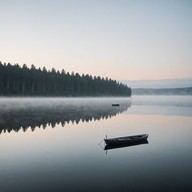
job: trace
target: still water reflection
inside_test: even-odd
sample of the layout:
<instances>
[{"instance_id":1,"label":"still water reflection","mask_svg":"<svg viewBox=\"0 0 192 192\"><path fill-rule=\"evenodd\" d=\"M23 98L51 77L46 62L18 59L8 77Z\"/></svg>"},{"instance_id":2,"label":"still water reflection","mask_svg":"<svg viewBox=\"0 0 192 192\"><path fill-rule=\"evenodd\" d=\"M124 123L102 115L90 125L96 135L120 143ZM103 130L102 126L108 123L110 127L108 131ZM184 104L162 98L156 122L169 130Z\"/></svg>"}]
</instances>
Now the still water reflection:
<instances>
[{"instance_id":1,"label":"still water reflection","mask_svg":"<svg viewBox=\"0 0 192 192\"><path fill-rule=\"evenodd\" d=\"M3 99L0 103L0 132L9 132L14 131L18 132L21 128L25 132L29 127L33 131L37 128L43 127L44 129L48 126L55 127L56 125L61 123L63 128L65 124L70 122L78 124L80 121L84 122L88 122L92 120L96 120L107 119L120 113L127 110L131 106L131 102L126 100L120 102L122 104L118 107L112 107L112 102L118 102L120 101L114 98L109 100L103 99L78 99L70 99L72 98L64 99L52 99L54 98L46 99L27 99L13 99L11 100L7 99Z\"/></svg>"},{"instance_id":2,"label":"still water reflection","mask_svg":"<svg viewBox=\"0 0 192 192\"><path fill-rule=\"evenodd\" d=\"M192 178L192 149L191 151L192 141L191 137L192 129L192 97L176 97L172 96L164 97L143 97L124 98L76 99L8 99L4 98L0 99L0 123L2 132L0 135L0 191L6 192L13 191L123 191L192 191L191 176ZM149 133L148 144L144 144L108 150L107 154L98 144L105 136L112 137L138 134ZM112 107L110 103L120 103L120 107ZM102 146L104 149L104 142Z\"/></svg>"}]
</instances>

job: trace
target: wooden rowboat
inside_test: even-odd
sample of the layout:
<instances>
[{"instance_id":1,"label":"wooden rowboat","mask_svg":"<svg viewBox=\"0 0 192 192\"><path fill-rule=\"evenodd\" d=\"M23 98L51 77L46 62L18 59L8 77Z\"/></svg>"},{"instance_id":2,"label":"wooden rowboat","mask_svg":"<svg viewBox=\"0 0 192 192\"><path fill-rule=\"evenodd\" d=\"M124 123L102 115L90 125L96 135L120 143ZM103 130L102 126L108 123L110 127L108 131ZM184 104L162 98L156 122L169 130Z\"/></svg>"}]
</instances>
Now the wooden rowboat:
<instances>
[{"instance_id":1,"label":"wooden rowboat","mask_svg":"<svg viewBox=\"0 0 192 192\"><path fill-rule=\"evenodd\" d=\"M104 140L107 145L118 145L127 144L138 143L142 141L146 141L148 137L148 134L140 134L142 135L137 135L122 137L113 138L107 139L108 138L104 139Z\"/></svg>"},{"instance_id":2,"label":"wooden rowboat","mask_svg":"<svg viewBox=\"0 0 192 192\"><path fill-rule=\"evenodd\" d=\"M115 104L112 104L112 106L116 106L116 107L121 105L117 103L113 103Z\"/></svg>"}]
</instances>

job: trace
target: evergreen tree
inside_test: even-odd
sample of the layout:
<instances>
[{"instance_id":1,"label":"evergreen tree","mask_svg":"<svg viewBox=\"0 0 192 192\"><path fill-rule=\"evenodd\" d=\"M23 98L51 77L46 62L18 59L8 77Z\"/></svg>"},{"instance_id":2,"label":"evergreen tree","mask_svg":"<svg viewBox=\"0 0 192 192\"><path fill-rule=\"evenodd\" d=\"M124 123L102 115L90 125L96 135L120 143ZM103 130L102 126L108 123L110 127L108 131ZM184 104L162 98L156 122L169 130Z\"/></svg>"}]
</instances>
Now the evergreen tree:
<instances>
[{"instance_id":1,"label":"evergreen tree","mask_svg":"<svg viewBox=\"0 0 192 192\"><path fill-rule=\"evenodd\" d=\"M26 64L21 67L17 64L13 65L0 62L0 95L3 96L131 96L131 90L128 86L111 79L107 78L93 76L86 74L81 76L77 73L72 72L71 75L68 71L67 74L64 69L60 72L53 68L50 71L43 67L42 71L41 68L37 69L32 63L31 68L28 68Z\"/></svg>"}]
</instances>

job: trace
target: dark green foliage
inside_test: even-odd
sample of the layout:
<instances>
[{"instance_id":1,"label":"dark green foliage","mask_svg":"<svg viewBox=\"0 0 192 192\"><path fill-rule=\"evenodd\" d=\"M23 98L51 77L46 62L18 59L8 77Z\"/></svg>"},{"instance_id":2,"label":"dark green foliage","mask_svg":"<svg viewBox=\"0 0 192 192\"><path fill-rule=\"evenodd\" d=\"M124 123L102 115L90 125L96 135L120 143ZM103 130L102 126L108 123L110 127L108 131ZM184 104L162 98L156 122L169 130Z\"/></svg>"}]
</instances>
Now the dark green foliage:
<instances>
[{"instance_id":1,"label":"dark green foliage","mask_svg":"<svg viewBox=\"0 0 192 192\"><path fill-rule=\"evenodd\" d=\"M0 95L3 96L131 96L131 89L125 85L114 80L101 78L102 77L93 77L89 75L84 75L80 76L78 73L74 74L73 71L70 75L67 71L67 74L63 69L61 73L53 68L49 72L44 66L42 70L39 68L37 70L33 64L30 69L25 64L21 67L17 64L13 65L4 63L3 65L0 61Z\"/></svg>"}]
</instances>

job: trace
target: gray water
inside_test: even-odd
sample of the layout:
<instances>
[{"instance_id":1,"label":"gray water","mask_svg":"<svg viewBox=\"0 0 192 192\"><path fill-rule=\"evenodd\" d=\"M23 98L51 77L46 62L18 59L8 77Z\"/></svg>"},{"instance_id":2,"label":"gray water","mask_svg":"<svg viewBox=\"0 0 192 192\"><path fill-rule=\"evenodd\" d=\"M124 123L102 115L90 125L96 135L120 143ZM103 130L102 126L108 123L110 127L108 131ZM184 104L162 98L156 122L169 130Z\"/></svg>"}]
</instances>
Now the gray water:
<instances>
[{"instance_id":1,"label":"gray water","mask_svg":"<svg viewBox=\"0 0 192 192\"><path fill-rule=\"evenodd\" d=\"M192 186L191 182L192 174L192 141L191 137L192 129L192 97L188 96L135 96L131 98L37 98L0 98L0 192L25 191L92 191L192 191ZM110 137L114 137L139 134L149 133L148 143L144 144L108 150L104 150L105 145L102 141L105 136ZM111 103L120 103L120 107L112 107Z\"/></svg>"}]
</instances>

